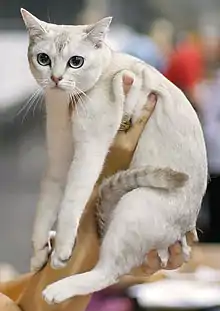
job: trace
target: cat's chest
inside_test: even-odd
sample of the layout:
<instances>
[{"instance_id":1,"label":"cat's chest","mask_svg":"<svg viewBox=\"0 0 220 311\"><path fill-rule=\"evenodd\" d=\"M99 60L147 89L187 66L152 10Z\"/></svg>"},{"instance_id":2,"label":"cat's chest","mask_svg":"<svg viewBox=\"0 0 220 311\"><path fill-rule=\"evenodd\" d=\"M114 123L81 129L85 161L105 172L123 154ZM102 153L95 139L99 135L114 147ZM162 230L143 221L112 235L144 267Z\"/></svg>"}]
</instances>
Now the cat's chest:
<instances>
[{"instance_id":1,"label":"cat's chest","mask_svg":"<svg viewBox=\"0 0 220 311\"><path fill-rule=\"evenodd\" d=\"M117 130L117 124L119 121L120 115L116 104L109 94L109 87L105 85L100 85L84 96L76 103L75 112L72 118L73 134L75 138L79 137L82 135L88 137L100 137L100 133L106 134Z\"/></svg>"}]
</instances>

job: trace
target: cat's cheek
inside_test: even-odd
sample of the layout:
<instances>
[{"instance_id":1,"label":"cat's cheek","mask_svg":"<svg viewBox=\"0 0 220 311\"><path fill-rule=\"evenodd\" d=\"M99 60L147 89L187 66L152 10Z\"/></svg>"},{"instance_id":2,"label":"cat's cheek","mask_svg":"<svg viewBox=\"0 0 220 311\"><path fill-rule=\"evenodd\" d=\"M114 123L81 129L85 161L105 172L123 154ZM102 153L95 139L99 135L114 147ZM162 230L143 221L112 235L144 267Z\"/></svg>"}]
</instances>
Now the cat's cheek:
<instances>
[{"instance_id":1,"label":"cat's cheek","mask_svg":"<svg viewBox=\"0 0 220 311\"><path fill-rule=\"evenodd\" d=\"M93 88L99 79L101 75L101 70L94 71L84 70L81 75L80 75L76 81L79 88L85 92Z\"/></svg>"},{"instance_id":2,"label":"cat's cheek","mask_svg":"<svg viewBox=\"0 0 220 311\"><path fill-rule=\"evenodd\" d=\"M47 80L49 81L51 75L51 71L49 67L48 66L46 67L41 66L33 61L29 63L30 65L30 69L33 76L39 85L41 85L40 81L44 81Z\"/></svg>"}]
</instances>

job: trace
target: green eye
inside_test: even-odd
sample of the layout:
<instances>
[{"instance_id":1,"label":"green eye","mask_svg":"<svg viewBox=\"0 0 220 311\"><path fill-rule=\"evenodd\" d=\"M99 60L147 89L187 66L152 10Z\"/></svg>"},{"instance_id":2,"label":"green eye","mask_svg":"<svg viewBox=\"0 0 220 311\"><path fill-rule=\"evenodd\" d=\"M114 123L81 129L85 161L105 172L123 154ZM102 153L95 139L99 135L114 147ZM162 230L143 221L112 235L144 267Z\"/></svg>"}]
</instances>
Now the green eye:
<instances>
[{"instance_id":1,"label":"green eye","mask_svg":"<svg viewBox=\"0 0 220 311\"><path fill-rule=\"evenodd\" d=\"M45 53L39 53L37 56L37 60L40 65L43 66L49 66L51 63L50 57Z\"/></svg>"},{"instance_id":2,"label":"green eye","mask_svg":"<svg viewBox=\"0 0 220 311\"><path fill-rule=\"evenodd\" d=\"M72 68L76 69L82 67L84 63L84 58L81 56L74 56L70 58L68 62L68 65Z\"/></svg>"}]
</instances>

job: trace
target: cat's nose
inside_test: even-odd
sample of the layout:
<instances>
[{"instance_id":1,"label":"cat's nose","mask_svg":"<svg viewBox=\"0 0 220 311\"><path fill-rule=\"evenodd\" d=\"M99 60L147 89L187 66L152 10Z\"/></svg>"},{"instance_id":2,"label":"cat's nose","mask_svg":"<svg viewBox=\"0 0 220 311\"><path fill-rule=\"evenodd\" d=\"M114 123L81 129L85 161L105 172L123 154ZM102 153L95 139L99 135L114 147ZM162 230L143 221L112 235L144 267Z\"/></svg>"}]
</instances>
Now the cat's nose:
<instances>
[{"instance_id":1,"label":"cat's nose","mask_svg":"<svg viewBox=\"0 0 220 311\"><path fill-rule=\"evenodd\" d=\"M59 82L60 81L64 78L62 77L63 76L57 77L53 75L52 74L51 79L52 81L56 83L57 86Z\"/></svg>"}]
</instances>

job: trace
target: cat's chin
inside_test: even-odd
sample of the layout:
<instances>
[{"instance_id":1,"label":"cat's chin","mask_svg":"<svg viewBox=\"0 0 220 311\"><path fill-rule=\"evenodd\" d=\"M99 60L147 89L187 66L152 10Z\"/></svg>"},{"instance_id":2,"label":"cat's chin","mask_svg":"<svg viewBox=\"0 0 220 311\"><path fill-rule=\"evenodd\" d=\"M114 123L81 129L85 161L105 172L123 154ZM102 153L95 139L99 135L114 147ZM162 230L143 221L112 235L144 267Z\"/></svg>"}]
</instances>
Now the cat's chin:
<instances>
[{"instance_id":1,"label":"cat's chin","mask_svg":"<svg viewBox=\"0 0 220 311\"><path fill-rule=\"evenodd\" d=\"M58 97L61 96L69 96L69 94L67 90L63 88L59 87L49 87L45 89L45 93L47 93L49 95L54 97L55 95L55 97L58 96Z\"/></svg>"},{"instance_id":2,"label":"cat's chin","mask_svg":"<svg viewBox=\"0 0 220 311\"><path fill-rule=\"evenodd\" d=\"M48 89L50 89L50 91L55 92L60 92L64 93L64 92L68 93L68 90L64 88L61 86L52 86Z\"/></svg>"}]
</instances>

